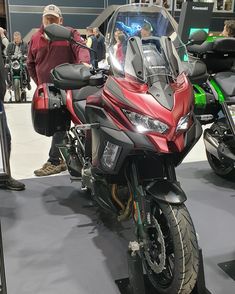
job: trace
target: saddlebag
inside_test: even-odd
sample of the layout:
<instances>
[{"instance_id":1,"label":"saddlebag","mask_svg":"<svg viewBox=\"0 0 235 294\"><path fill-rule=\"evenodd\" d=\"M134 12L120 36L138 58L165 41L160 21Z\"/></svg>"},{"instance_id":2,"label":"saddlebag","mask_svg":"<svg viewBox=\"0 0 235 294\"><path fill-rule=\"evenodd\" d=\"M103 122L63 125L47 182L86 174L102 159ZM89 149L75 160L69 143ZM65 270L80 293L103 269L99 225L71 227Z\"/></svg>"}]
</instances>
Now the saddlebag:
<instances>
[{"instance_id":1,"label":"saddlebag","mask_svg":"<svg viewBox=\"0 0 235 294\"><path fill-rule=\"evenodd\" d=\"M32 120L33 126L36 132L43 135L48 136L52 136L55 132L68 130L70 126L70 115L63 101L65 97L66 93L62 90L57 89L51 84L41 84L36 90L33 97L32 104Z\"/></svg>"}]
</instances>

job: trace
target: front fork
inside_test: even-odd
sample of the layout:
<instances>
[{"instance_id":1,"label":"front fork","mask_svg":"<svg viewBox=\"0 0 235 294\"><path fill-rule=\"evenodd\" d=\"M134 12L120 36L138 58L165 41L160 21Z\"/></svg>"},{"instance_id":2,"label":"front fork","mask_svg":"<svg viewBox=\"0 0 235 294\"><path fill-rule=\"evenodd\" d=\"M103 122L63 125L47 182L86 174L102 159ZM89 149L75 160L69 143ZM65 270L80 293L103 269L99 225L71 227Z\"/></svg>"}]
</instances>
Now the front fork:
<instances>
[{"instance_id":1,"label":"front fork","mask_svg":"<svg viewBox=\"0 0 235 294\"><path fill-rule=\"evenodd\" d=\"M151 195L147 194L145 190L139 181L137 166L134 160L131 164L131 184L133 195L134 206L135 212L137 219L136 219L138 234L141 240L146 240L146 229L152 226L151 200ZM165 174L166 178L169 183L176 184L180 187L180 185L177 181L174 165L170 157L164 158ZM166 199L162 199L163 201L168 202Z\"/></svg>"},{"instance_id":2,"label":"front fork","mask_svg":"<svg viewBox=\"0 0 235 294\"><path fill-rule=\"evenodd\" d=\"M146 238L146 229L152 224L151 215L150 198L145 192L142 185L139 182L138 172L137 167L135 162L134 160L131 164L131 185L133 194L134 208L134 212L137 218L136 220L137 226L138 235L140 240L145 240Z\"/></svg>"},{"instance_id":3,"label":"front fork","mask_svg":"<svg viewBox=\"0 0 235 294\"><path fill-rule=\"evenodd\" d=\"M222 110L224 114L229 126L233 136L235 139L235 124L233 119L229 110L229 106L232 105L234 105L234 101L233 103L229 102L222 102L221 104Z\"/></svg>"}]
</instances>

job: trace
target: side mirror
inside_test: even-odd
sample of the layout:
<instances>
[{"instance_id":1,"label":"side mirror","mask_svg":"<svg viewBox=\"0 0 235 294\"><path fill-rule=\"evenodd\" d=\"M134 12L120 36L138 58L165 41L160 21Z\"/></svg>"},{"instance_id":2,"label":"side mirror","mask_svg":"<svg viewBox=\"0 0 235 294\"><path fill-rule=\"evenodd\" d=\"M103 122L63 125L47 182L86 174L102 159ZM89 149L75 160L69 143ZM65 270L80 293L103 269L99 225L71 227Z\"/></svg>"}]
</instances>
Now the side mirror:
<instances>
[{"instance_id":1,"label":"side mirror","mask_svg":"<svg viewBox=\"0 0 235 294\"><path fill-rule=\"evenodd\" d=\"M189 44L191 45L196 44L200 45L207 39L208 35L204 30L197 30L196 32L192 33L189 37Z\"/></svg>"},{"instance_id":2,"label":"side mirror","mask_svg":"<svg viewBox=\"0 0 235 294\"><path fill-rule=\"evenodd\" d=\"M83 44L74 40L73 38L73 34L71 30L63 26L56 24L50 24L44 28L44 31L51 41L59 41L66 40L70 42L74 42L75 43L81 47L93 52L94 52L95 56L95 68L98 68L98 65L97 52L91 48L90 48Z\"/></svg>"},{"instance_id":3,"label":"side mirror","mask_svg":"<svg viewBox=\"0 0 235 294\"><path fill-rule=\"evenodd\" d=\"M44 30L46 34L49 38L51 41L55 41L68 40L68 41L72 40L72 34L71 30L67 28L57 24L50 24L44 28Z\"/></svg>"}]
</instances>

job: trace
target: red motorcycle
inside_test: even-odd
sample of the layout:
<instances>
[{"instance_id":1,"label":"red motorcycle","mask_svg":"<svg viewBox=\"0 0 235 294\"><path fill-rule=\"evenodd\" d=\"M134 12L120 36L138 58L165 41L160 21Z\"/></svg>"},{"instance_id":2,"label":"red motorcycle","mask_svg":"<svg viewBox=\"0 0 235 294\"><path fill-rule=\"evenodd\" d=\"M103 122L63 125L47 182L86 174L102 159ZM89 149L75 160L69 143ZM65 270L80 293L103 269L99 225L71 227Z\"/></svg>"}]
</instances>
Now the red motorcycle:
<instances>
[{"instance_id":1,"label":"red motorcycle","mask_svg":"<svg viewBox=\"0 0 235 294\"><path fill-rule=\"evenodd\" d=\"M193 89L184 72L187 54L184 46L178 37L172 17L164 8L156 6L134 5L121 6L115 13L108 24L106 37L108 57L110 67L108 76L106 70L97 67L91 68L78 64L64 64L57 67L52 71L54 85L44 84L37 88L32 102L32 118L35 130L40 134L51 136L57 131L65 130L67 135L59 148L67 164L71 179L81 181L83 187L89 190L92 197L102 208L116 215L120 222L132 217L136 235L136 241L131 248L139 252L146 272L157 293L191 293L197 279L199 257L196 233L189 213L185 205L186 196L177 180L175 170L202 134L202 130L193 113ZM52 41L61 39L75 42L69 30L61 26L51 25L46 28L46 33ZM114 37L115 28L123 33L122 44L118 46ZM150 36L141 38L142 28L150 28ZM122 50L122 60L118 59L117 47ZM71 120L75 125L70 127Z\"/></svg>"}]
</instances>

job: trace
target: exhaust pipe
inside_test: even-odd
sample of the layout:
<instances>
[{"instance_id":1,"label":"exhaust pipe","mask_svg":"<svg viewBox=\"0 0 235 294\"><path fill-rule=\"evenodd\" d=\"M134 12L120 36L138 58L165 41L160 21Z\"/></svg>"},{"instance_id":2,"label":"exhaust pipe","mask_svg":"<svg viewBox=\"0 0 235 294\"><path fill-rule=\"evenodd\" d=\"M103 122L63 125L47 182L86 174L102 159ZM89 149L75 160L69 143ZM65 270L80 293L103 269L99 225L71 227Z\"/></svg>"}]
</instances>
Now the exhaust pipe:
<instances>
[{"instance_id":1,"label":"exhaust pipe","mask_svg":"<svg viewBox=\"0 0 235 294\"><path fill-rule=\"evenodd\" d=\"M211 130L209 129L208 129L204 131L204 141L205 147L208 152L214 156L219 160L223 162L230 162L231 164L231 161L235 162L235 154L231 152L229 146L228 146L223 142L219 143L219 141L211 134Z\"/></svg>"},{"instance_id":2,"label":"exhaust pipe","mask_svg":"<svg viewBox=\"0 0 235 294\"><path fill-rule=\"evenodd\" d=\"M210 134L212 130L206 129L203 136L205 147L208 152L213 155L218 159L220 160L220 158L218 154L218 149L220 144L219 143L217 139Z\"/></svg>"}]
</instances>

